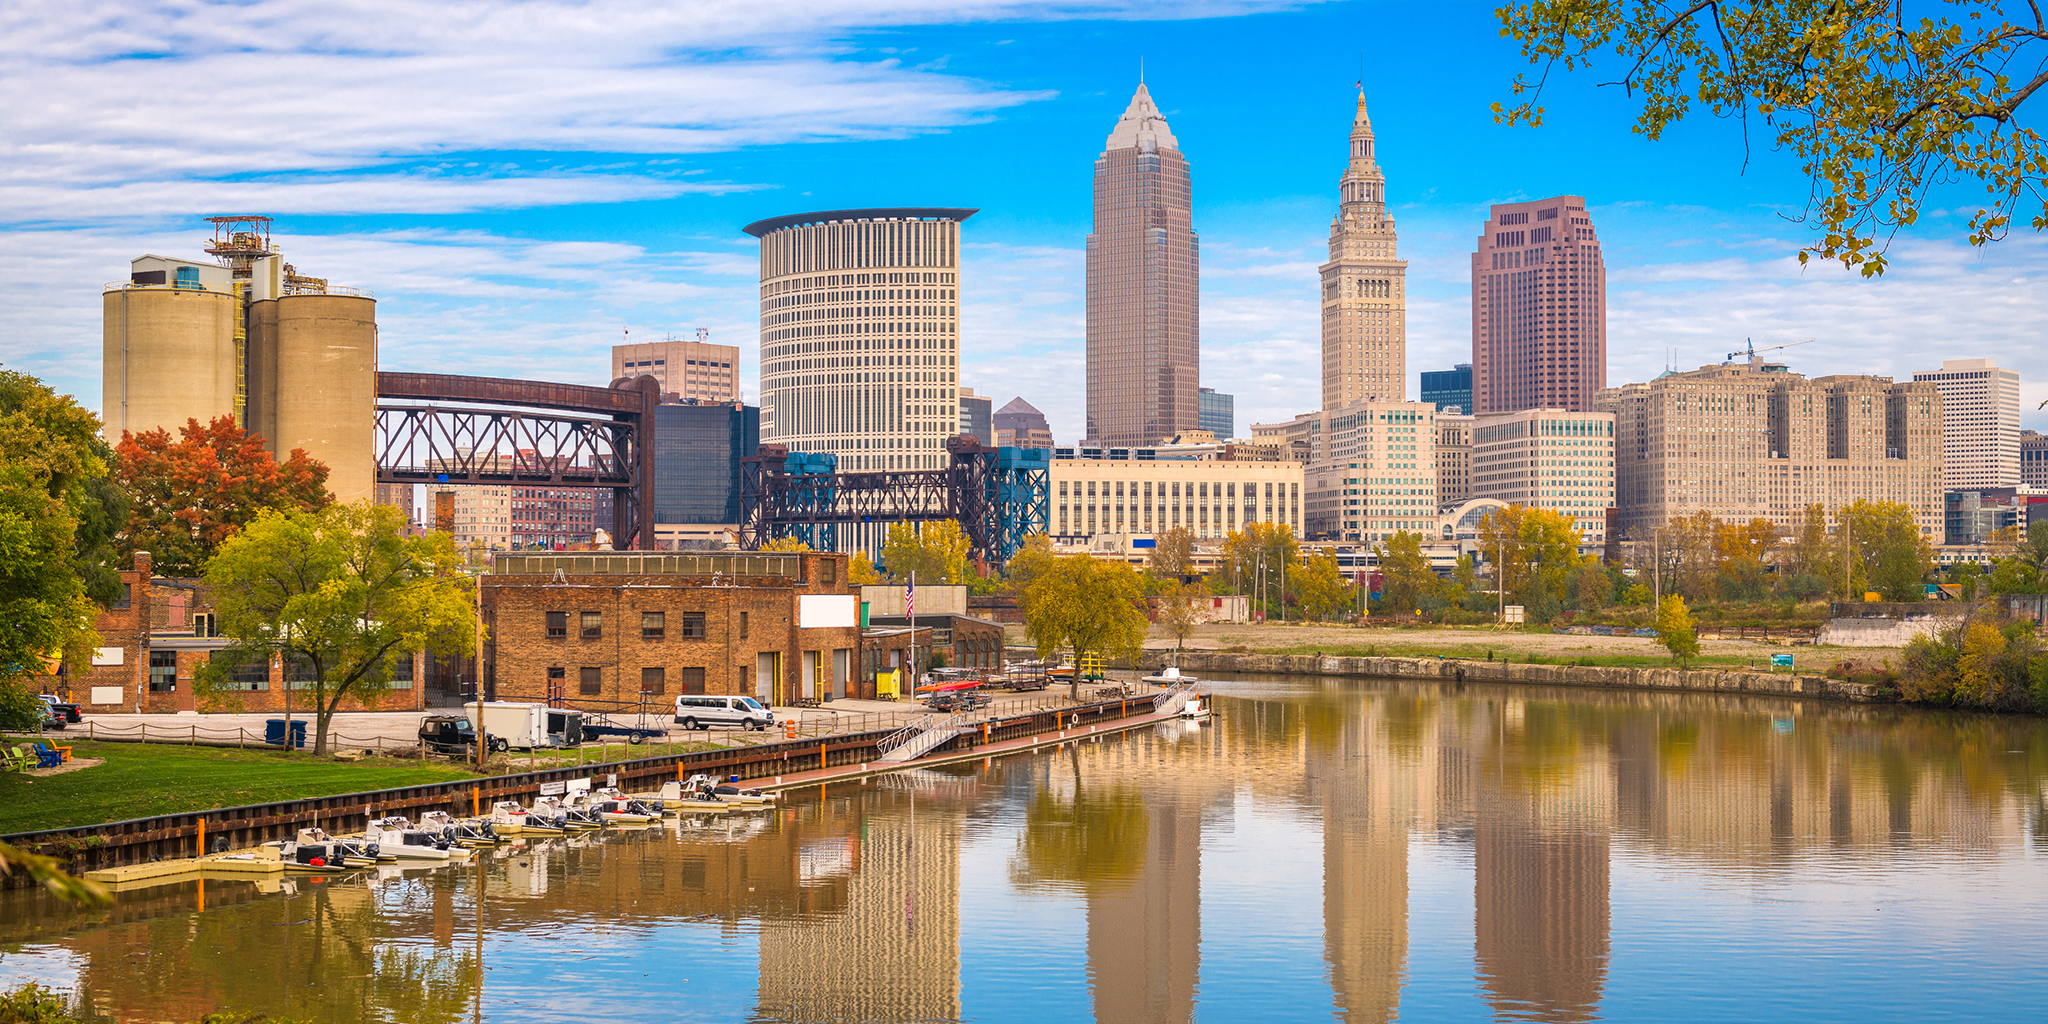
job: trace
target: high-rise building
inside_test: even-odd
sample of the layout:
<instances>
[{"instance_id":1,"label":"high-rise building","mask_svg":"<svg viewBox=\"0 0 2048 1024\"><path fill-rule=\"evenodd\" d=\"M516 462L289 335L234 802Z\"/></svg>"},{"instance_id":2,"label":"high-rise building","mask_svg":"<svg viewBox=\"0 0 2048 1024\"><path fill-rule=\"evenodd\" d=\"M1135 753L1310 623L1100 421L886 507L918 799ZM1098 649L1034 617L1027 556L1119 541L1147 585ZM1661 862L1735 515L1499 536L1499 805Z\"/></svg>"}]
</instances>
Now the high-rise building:
<instances>
[{"instance_id":1,"label":"high-rise building","mask_svg":"<svg viewBox=\"0 0 2048 1024\"><path fill-rule=\"evenodd\" d=\"M983 445L996 445L993 423L993 406L991 397L977 395L972 388L959 388L958 400L960 413L957 433L975 437Z\"/></svg>"},{"instance_id":2,"label":"high-rise building","mask_svg":"<svg viewBox=\"0 0 2048 1024\"><path fill-rule=\"evenodd\" d=\"M1145 445L1199 427L1199 242L1191 223L1191 182L1188 163L1145 86L1141 83L1095 163L1093 229L1087 239L1086 396L1086 440L1106 445Z\"/></svg>"},{"instance_id":3,"label":"high-rise building","mask_svg":"<svg viewBox=\"0 0 2048 1024\"><path fill-rule=\"evenodd\" d=\"M1830 516L1858 499L1908 504L1929 543L1937 542L1943 528L1942 399L1932 382L1896 382L1875 376L1841 375L1809 379L1755 356L1748 363L1711 366L1603 390L1596 398L1601 411L1615 413L1616 501L1621 529L1639 537L1679 516L1705 511L1725 521L1772 520L1787 530L1797 526L1809 504L1821 504Z\"/></svg>"},{"instance_id":4,"label":"high-rise building","mask_svg":"<svg viewBox=\"0 0 2048 1024\"><path fill-rule=\"evenodd\" d=\"M612 346L612 379L650 375L660 383L664 401L695 400L704 402L733 403L741 400L738 347L708 343L709 331L699 328L694 341L669 338L659 341L623 344Z\"/></svg>"},{"instance_id":5,"label":"high-rise building","mask_svg":"<svg viewBox=\"0 0 2048 1024\"><path fill-rule=\"evenodd\" d=\"M1470 498L1492 498L1515 505L1543 508L1572 518L1586 546L1605 544L1607 511L1614 503L1615 460L1613 412L1580 412L1539 408L1515 413L1479 415L1471 425Z\"/></svg>"},{"instance_id":6,"label":"high-rise building","mask_svg":"<svg viewBox=\"0 0 2048 1024\"><path fill-rule=\"evenodd\" d=\"M1592 410L1595 392L1605 386L1607 325L1604 260L1582 196L1559 196L1539 201L1494 205L1471 261L1472 286L1473 406L1466 412L1495 413L1541 408Z\"/></svg>"},{"instance_id":7,"label":"high-rise building","mask_svg":"<svg viewBox=\"0 0 2048 1024\"><path fill-rule=\"evenodd\" d=\"M1473 410L1473 377L1471 364L1457 364L1453 370L1439 371L1423 371L1420 375L1421 401L1434 404L1440 412L1453 411L1470 414Z\"/></svg>"},{"instance_id":8,"label":"high-rise building","mask_svg":"<svg viewBox=\"0 0 2048 1024\"><path fill-rule=\"evenodd\" d=\"M1234 395L1218 393L1213 388L1199 388L1199 429L1209 431L1217 440L1229 440L1233 438L1235 430Z\"/></svg>"},{"instance_id":9,"label":"high-rise building","mask_svg":"<svg viewBox=\"0 0 2048 1024\"><path fill-rule=\"evenodd\" d=\"M1435 450L1437 413L1431 405L1413 402L1368 402L1305 414L1280 424L1253 424L1254 438L1278 443L1306 454L1303 537L1314 539L1378 541L1398 532L1418 532L1435 528L1440 503Z\"/></svg>"},{"instance_id":10,"label":"high-rise building","mask_svg":"<svg viewBox=\"0 0 2048 1024\"><path fill-rule=\"evenodd\" d=\"M1374 137L1361 88L1349 139L1349 162L1340 182L1340 207L1331 224L1328 262L1320 268L1322 291L1322 407L1330 411L1359 401L1398 402L1405 398L1405 261L1397 258L1397 233L1386 203L1385 178L1376 161Z\"/></svg>"},{"instance_id":11,"label":"high-rise building","mask_svg":"<svg viewBox=\"0 0 2048 1024\"><path fill-rule=\"evenodd\" d=\"M840 468L851 471L938 469L948 465L943 443L958 430L959 292L960 226L976 209L894 208L816 212L765 219L743 229L761 240L761 437L797 451L837 454Z\"/></svg>"},{"instance_id":12,"label":"high-rise building","mask_svg":"<svg viewBox=\"0 0 2048 1024\"><path fill-rule=\"evenodd\" d=\"M1019 396L991 415L997 445L1030 448L1051 448L1055 444L1047 420L1040 411Z\"/></svg>"},{"instance_id":13,"label":"high-rise building","mask_svg":"<svg viewBox=\"0 0 2048 1024\"><path fill-rule=\"evenodd\" d=\"M1469 414L1440 411L1436 414L1437 439L1435 455L1437 467L1437 497L1440 507L1451 507L1462 503L1473 496L1471 462L1475 417Z\"/></svg>"},{"instance_id":14,"label":"high-rise building","mask_svg":"<svg viewBox=\"0 0 2048 1024\"><path fill-rule=\"evenodd\" d=\"M666 403L656 408L653 441L655 473L652 518L653 547L660 550L723 545L725 538L739 529L742 460L755 454L760 444L760 408L733 402ZM600 509L597 521L606 522Z\"/></svg>"},{"instance_id":15,"label":"high-rise building","mask_svg":"<svg viewBox=\"0 0 2048 1024\"><path fill-rule=\"evenodd\" d=\"M1933 383L1943 398L1944 486L1952 490L2010 487L2021 482L2019 373L1998 367L1991 358L1944 360L1939 371L1914 373L1913 381Z\"/></svg>"},{"instance_id":16,"label":"high-rise building","mask_svg":"<svg viewBox=\"0 0 2048 1024\"><path fill-rule=\"evenodd\" d=\"M2028 487L2048 488L2048 436L2029 430L2022 430L2020 436L2020 468L2021 484Z\"/></svg>"}]
</instances>

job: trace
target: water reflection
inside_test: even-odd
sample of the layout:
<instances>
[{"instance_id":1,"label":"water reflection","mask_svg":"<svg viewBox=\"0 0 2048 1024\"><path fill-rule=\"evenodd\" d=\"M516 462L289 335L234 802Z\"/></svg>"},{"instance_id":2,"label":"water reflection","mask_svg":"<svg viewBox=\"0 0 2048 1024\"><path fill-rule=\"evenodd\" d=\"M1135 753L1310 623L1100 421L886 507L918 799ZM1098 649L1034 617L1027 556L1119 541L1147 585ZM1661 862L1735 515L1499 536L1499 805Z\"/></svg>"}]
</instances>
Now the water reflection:
<instances>
[{"instance_id":1,"label":"water reflection","mask_svg":"<svg viewBox=\"0 0 2048 1024\"><path fill-rule=\"evenodd\" d=\"M795 794L773 811L518 845L454 869L357 872L325 878L189 881L126 893L110 911L79 913L19 891L0 896L0 979L53 981L109 1020L186 1022L223 1005L324 1021L547 1021L740 1018L778 1022L1090 1019L1121 1023L1243 1018L1594 1020L1690 997L1706 1017L1745 1018L1756 1006L1712 1003L1738 974L1794 1016L1844 1013L1842 985L1864 990L1873 1015L1949 1007L1967 1014L2036 1006L2048 990L2017 953L2048 939L2042 832L2048 751L2042 722L1715 696L1274 681L1225 685L1218 720ZM1792 932L1825 928L1830 977L1756 973L1756 966L1814 955ZM1916 962L1968 973L1968 998L1925 987L1883 995ZM1953 922L1957 905L2000 942L1916 938ZM1470 908L1410 878L1468 873ZM1886 908L1828 894L1845 885L1915 894ZM1435 935L1453 909L1470 923L1457 957Z\"/></svg>"}]
</instances>

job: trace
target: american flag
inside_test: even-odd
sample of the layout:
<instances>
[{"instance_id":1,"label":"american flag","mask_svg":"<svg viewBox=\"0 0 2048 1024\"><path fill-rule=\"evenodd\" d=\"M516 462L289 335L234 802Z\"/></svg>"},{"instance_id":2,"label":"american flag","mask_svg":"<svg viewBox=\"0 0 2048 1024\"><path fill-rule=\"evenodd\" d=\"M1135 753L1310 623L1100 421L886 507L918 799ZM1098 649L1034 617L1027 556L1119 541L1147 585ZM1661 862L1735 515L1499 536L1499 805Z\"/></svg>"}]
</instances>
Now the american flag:
<instances>
[{"instance_id":1,"label":"american flag","mask_svg":"<svg viewBox=\"0 0 2048 1024\"><path fill-rule=\"evenodd\" d=\"M914 616L914 596L915 578L913 574L909 579L906 591L906 616Z\"/></svg>"}]
</instances>

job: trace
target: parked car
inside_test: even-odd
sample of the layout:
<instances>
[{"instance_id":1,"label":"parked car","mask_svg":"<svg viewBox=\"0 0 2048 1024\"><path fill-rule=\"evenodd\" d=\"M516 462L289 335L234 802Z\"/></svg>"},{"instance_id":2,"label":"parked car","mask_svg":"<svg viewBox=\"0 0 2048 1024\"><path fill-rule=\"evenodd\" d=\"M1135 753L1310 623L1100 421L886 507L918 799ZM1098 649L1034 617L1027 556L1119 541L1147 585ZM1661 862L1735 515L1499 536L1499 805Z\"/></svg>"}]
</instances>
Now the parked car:
<instances>
[{"instance_id":1,"label":"parked car","mask_svg":"<svg viewBox=\"0 0 2048 1024\"><path fill-rule=\"evenodd\" d=\"M46 714L40 726L44 730L62 730L66 727L67 721L66 716L52 704L45 702L44 706Z\"/></svg>"},{"instance_id":2,"label":"parked car","mask_svg":"<svg viewBox=\"0 0 2048 1024\"><path fill-rule=\"evenodd\" d=\"M714 726L741 727L763 731L775 723L774 713L749 696L709 696L687 695L676 697L674 722L686 729L707 730Z\"/></svg>"},{"instance_id":3,"label":"parked car","mask_svg":"<svg viewBox=\"0 0 2048 1024\"><path fill-rule=\"evenodd\" d=\"M473 725L465 715L437 714L427 716L421 723L418 734L429 750L439 753L473 755L476 735ZM507 750L508 742L504 737L492 737L491 752L501 752Z\"/></svg>"},{"instance_id":4,"label":"parked car","mask_svg":"<svg viewBox=\"0 0 2048 1024\"><path fill-rule=\"evenodd\" d=\"M65 722L74 724L81 722L81 712L77 705L61 701L55 695L47 694L40 694L40 699L50 706L54 712L62 716Z\"/></svg>"}]
</instances>

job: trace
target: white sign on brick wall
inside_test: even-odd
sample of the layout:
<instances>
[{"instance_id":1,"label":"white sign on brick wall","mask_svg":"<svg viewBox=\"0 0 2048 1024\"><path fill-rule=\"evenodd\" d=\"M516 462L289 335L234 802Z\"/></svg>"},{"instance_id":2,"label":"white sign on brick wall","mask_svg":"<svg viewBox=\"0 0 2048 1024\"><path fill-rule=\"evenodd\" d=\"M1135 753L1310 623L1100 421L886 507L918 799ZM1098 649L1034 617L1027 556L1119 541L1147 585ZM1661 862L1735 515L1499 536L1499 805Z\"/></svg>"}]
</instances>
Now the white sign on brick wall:
<instances>
[{"instance_id":1,"label":"white sign on brick wall","mask_svg":"<svg viewBox=\"0 0 2048 1024\"><path fill-rule=\"evenodd\" d=\"M120 647L100 647L95 649L89 663L94 666L119 666L124 664L124 650Z\"/></svg>"}]
</instances>

